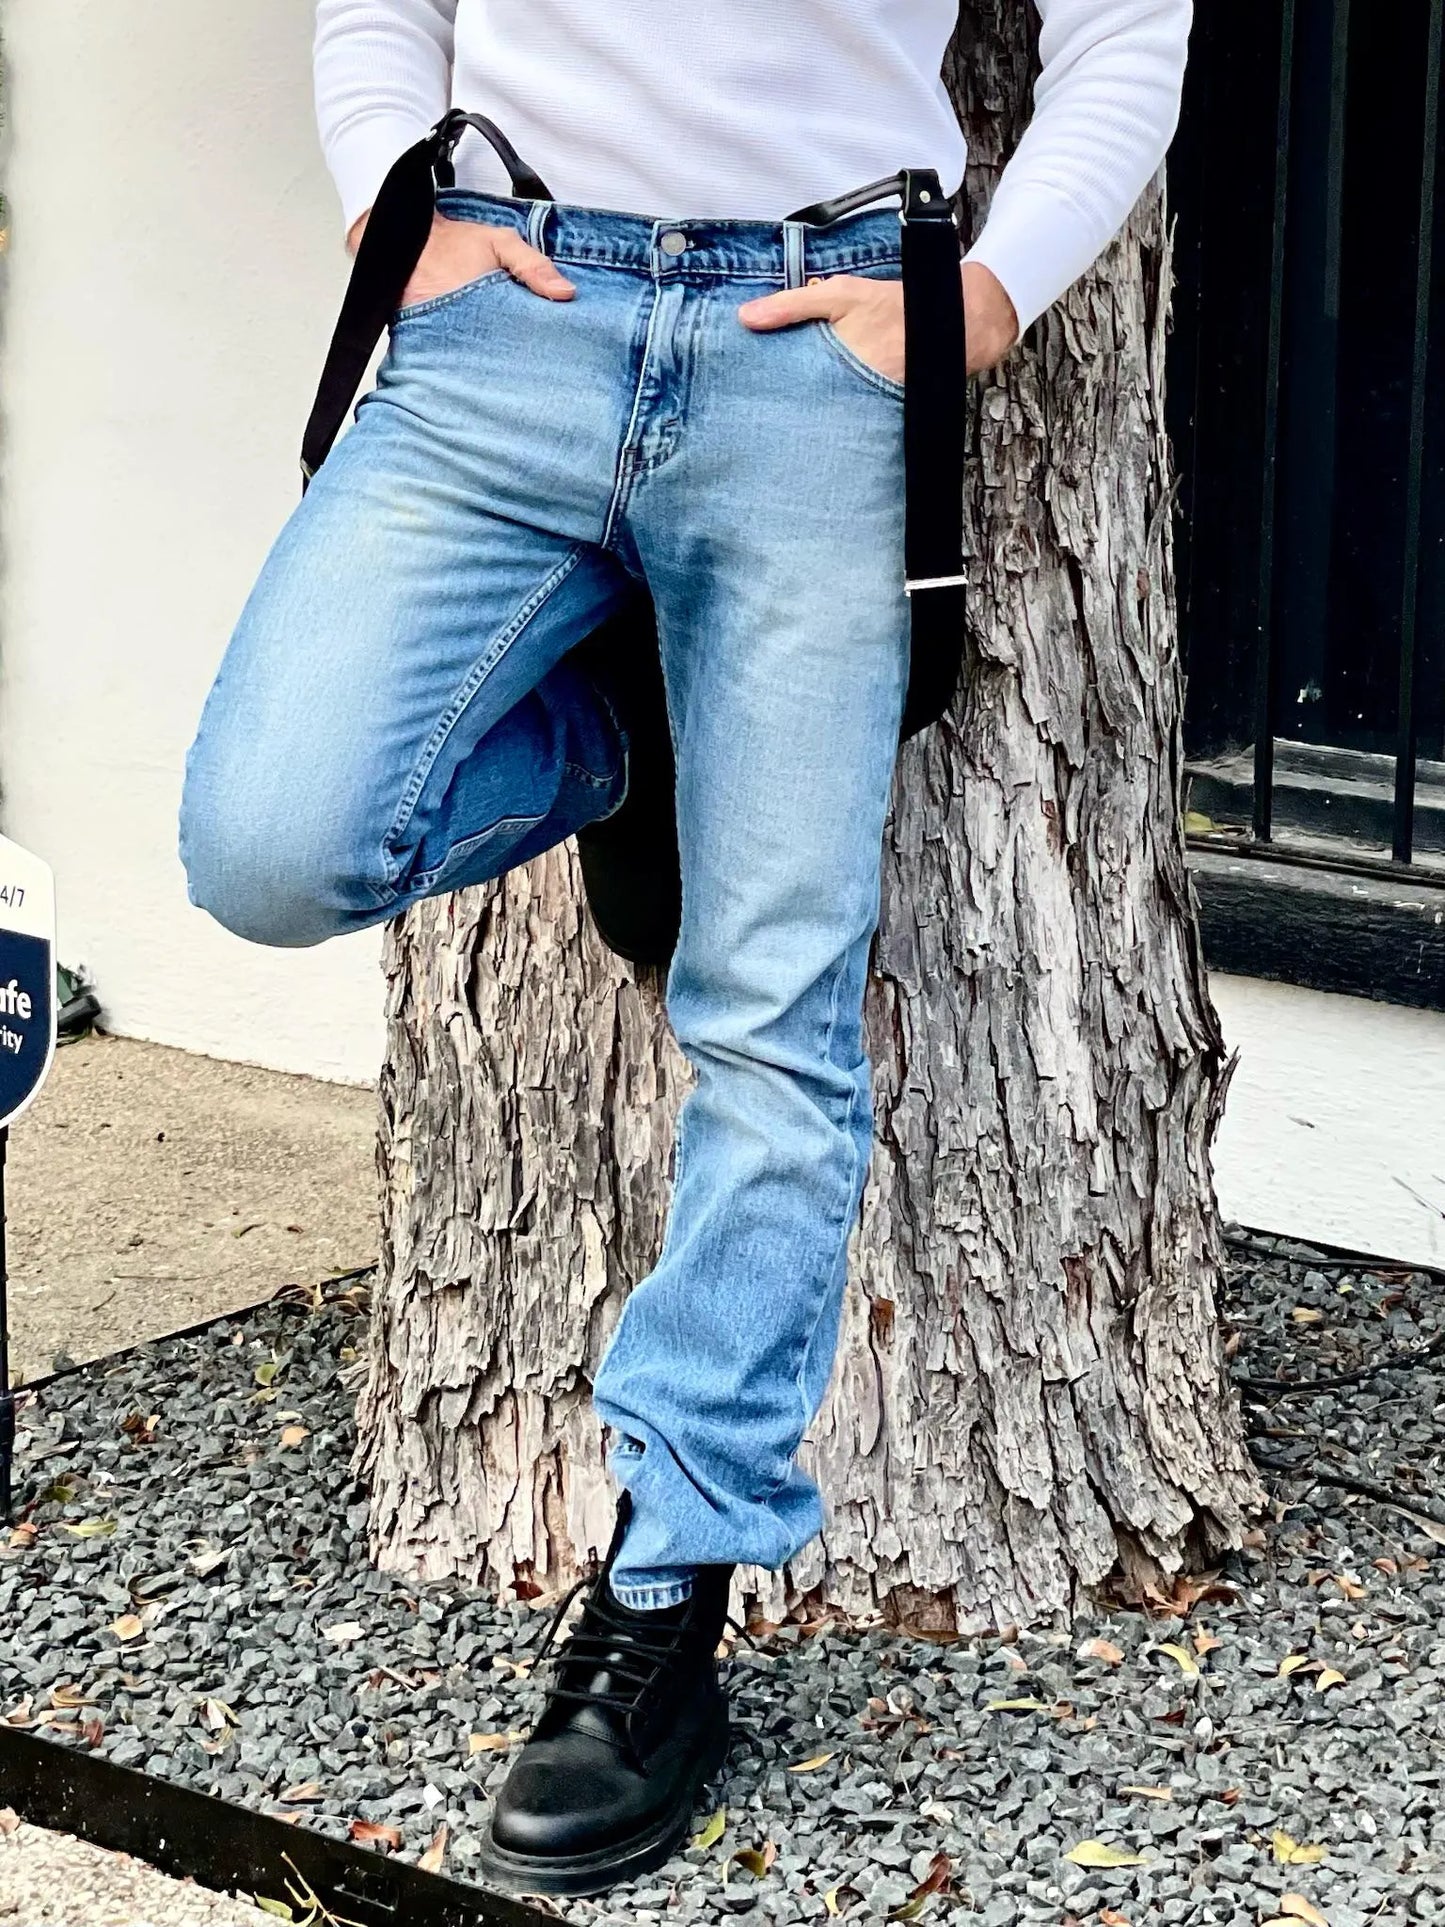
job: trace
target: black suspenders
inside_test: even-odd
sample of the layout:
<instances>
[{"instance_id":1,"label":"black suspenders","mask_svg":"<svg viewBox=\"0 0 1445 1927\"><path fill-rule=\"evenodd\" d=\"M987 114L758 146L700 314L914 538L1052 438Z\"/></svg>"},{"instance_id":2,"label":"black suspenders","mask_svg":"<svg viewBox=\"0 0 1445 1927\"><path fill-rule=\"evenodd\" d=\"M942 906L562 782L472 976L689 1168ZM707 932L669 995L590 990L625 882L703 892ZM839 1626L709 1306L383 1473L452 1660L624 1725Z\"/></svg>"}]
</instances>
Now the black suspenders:
<instances>
[{"instance_id":1,"label":"black suspenders","mask_svg":"<svg viewBox=\"0 0 1445 1927\"><path fill-rule=\"evenodd\" d=\"M937 719L951 699L962 663L965 577L962 551L966 394L966 350L959 235L951 204L931 170L906 170L834 200L815 204L788 217L794 223L822 227L890 198L899 201L907 358L904 400L906 518L905 571L911 614L911 665L902 734L908 736ZM550 191L488 118L455 110L397 160L384 180L366 225L302 441L303 488L326 458L350 410L376 347L400 301L431 231L437 189L454 184L454 149L469 126L485 137L509 173L514 198L551 201Z\"/></svg>"}]
</instances>

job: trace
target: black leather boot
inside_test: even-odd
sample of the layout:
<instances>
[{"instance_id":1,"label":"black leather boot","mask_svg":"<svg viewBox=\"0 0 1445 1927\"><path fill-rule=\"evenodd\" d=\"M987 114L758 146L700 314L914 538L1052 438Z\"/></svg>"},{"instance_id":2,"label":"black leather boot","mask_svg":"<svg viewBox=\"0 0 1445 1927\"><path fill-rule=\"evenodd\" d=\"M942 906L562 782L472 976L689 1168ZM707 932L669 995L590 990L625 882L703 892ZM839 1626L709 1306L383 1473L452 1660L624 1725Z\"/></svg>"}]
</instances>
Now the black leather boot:
<instances>
[{"instance_id":1,"label":"black leather boot","mask_svg":"<svg viewBox=\"0 0 1445 1927\"><path fill-rule=\"evenodd\" d=\"M628 784L624 801L612 815L579 831L576 840L589 907L600 934L614 952L635 963L666 967L675 949L681 916L681 889L675 794L675 769L655 620L650 601L644 596L633 600L577 647L574 657L600 685L628 739Z\"/></svg>"},{"instance_id":2,"label":"black leather boot","mask_svg":"<svg viewBox=\"0 0 1445 1927\"><path fill-rule=\"evenodd\" d=\"M627 1516L624 1506L608 1559L588 1588L581 1618L549 1663L555 1670L544 1711L499 1793L482 1848L483 1880L511 1892L588 1896L662 1865L686 1838L702 1788L723 1764L728 1744L728 1715L714 1655L724 1628L732 1566L700 1568L691 1598L678 1608L632 1612L613 1599L608 1580ZM549 1646L571 1599L563 1603L545 1642Z\"/></svg>"}]
</instances>

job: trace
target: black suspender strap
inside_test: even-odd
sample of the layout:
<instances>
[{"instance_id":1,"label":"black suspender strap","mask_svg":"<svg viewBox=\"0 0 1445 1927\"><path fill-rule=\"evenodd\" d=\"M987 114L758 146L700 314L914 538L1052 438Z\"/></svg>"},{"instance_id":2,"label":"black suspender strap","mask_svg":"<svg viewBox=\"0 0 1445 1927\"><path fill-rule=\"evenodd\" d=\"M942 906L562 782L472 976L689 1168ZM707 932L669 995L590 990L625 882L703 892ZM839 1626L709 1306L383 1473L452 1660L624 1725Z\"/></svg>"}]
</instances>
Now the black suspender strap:
<instances>
[{"instance_id":1,"label":"black suspender strap","mask_svg":"<svg viewBox=\"0 0 1445 1927\"><path fill-rule=\"evenodd\" d=\"M372 355L398 305L431 233L437 188L454 185L453 153L468 126L486 137L510 175L513 195L525 199L551 199L548 189L488 118L455 110L397 160L387 174L367 220L303 439L301 459L303 490L330 451L363 382Z\"/></svg>"},{"instance_id":2,"label":"black suspender strap","mask_svg":"<svg viewBox=\"0 0 1445 1927\"><path fill-rule=\"evenodd\" d=\"M932 171L909 169L833 200L814 204L789 217L791 222L822 227L892 197L900 201L902 274L907 362L904 397L905 515L905 586L911 609L911 663L901 734L909 736L941 716L957 684L963 652L965 578L962 551L966 397L966 347L959 236L952 206ZM302 441L303 488L326 458L353 404L376 346L386 330L430 236L437 188L454 184L454 151L467 127L483 134L507 170L516 199L551 200L550 192L490 119L455 110L397 160L385 178L367 222Z\"/></svg>"},{"instance_id":3,"label":"black suspender strap","mask_svg":"<svg viewBox=\"0 0 1445 1927\"><path fill-rule=\"evenodd\" d=\"M831 201L817 203L792 215L789 220L823 227L891 197L901 201L901 253L907 363L904 390L905 527L905 587L911 610L911 660L902 734L908 737L937 719L947 707L959 678L963 652L965 575L962 549L967 377L960 239L952 205L934 172L909 169Z\"/></svg>"}]
</instances>

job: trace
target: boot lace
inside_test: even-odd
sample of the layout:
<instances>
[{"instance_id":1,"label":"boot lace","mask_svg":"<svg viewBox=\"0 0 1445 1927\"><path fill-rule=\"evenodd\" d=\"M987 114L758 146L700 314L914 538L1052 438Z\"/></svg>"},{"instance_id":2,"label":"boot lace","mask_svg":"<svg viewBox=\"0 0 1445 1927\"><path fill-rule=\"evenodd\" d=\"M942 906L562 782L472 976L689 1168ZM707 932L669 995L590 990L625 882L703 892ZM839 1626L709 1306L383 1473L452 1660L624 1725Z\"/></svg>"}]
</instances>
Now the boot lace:
<instances>
[{"instance_id":1,"label":"boot lace","mask_svg":"<svg viewBox=\"0 0 1445 1927\"><path fill-rule=\"evenodd\" d=\"M548 1701L608 1707L624 1717L630 1737L633 1718L661 1676L689 1638L691 1629L684 1620L646 1628L609 1601L603 1581L584 1577L576 1582L556 1608L538 1653L537 1666L552 1669L553 1677L547 1689ZM593 1587L578 1625L559 1649L552 1651L561 1627L576 1597L588 1586ZM594 1683L605 1674L609 1691ZM586 1685L568 1684L571 1679L586 1679Z\"/></svg>"}]
</instances>

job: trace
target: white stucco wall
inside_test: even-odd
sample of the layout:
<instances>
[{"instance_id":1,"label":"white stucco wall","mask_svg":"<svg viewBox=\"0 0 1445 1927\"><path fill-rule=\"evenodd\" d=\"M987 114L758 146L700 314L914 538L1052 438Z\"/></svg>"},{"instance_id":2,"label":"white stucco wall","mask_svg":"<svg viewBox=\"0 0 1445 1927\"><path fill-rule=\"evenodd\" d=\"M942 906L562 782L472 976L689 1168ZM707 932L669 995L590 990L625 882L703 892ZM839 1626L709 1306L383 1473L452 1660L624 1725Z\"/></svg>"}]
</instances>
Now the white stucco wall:
<instances>
[{"instance_id":1,"label":"white stucco wall","mask_svg":"<svg viewBox=\"0 0 1445 1927\"><path fill-rule=\"evenodd\" d=\"M1217 974L1211 985L1228 1043L1240 1056L1216 1150L1216 1177L1222 1207L1230 1218L1256 1227L1445 1269L1445 1015Z\"/></svg>"},{"instance_id":2,"label":"white stucco wall","mask_svg":"<svg viewBox=\"0 0 1445 1927\"><path fill-rule=\"evenodd\" d=\"M315 149L309 96L310 0L249 0L230 8L182 0L9 0L4 15L10 132L5 178L13 224L0 377L3 584L0 588L0 824L56 866L64 957L92 968L115 1029L187 1048L335 1078L369 1078L380 1055L380 995L374 936L307 953L268 954L232 940L187 906L173 836L183 757L211 673L258 564L295 497L298 435L344 274L334 201ZM1229 1040L1242 1054L1217 1159L1222 1203L1232 1218L1384 1254L1445 1265L1445 1018L1224 977L1215 986Z\"/></svg>"},{"instance_id":3,"label":"white stucco wall","mask_svg":"<svg viewBox=\"0 0 1445 1927\"><path fill-rule=\"evenodd\" d=\"M8 144L4 182L12 223L0 372L0 777L5 831L45 855L57 870L62 955L92 969L114 1028L194 1049L337 1078L370 1078L380 1057L381 1021L374 934L308 953L268 954L229 937L188 906L174 843L183 756L217 659L270 540L296 498L298 438L345 273L338 212L315 146L309 91L310 0L247 0L231 7L186 0L9 0L4 10Z\"/></svg>"}]
</instances>

